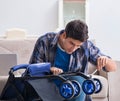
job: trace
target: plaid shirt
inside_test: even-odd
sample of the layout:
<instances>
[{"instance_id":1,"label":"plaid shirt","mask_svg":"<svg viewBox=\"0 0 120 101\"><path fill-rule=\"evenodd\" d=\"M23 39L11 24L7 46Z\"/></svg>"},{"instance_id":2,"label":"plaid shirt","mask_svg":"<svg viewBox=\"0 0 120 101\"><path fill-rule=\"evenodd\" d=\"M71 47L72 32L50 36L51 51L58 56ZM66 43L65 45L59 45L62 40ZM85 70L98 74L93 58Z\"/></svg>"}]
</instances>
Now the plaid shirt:
<instances>
[{"instance_id":1,"label":"plaid shirt","mask_svg":"<svg viewBox=\"0 0 120 101\"><path fill-rule=\"evenodd\" d=\"M58 39L60 34L63 33L64 30L63 30L58 33L53 33L55 32L48 33L43 36L39 37L35 45L30 61L30 63L35 63L46 62L50 62L52 67L53 65L54 67L54 61L56 53ZM74 71L79 70L84 73L87 73L88 63L89 62L90 62L95 65L97 65L97 58L102 55L103 55L100 51L91 41L87 40L87 41L83 43L83 45L74 52L71 54L70 59L68 70L70 71Z\"/></svg>"}]
</instances>

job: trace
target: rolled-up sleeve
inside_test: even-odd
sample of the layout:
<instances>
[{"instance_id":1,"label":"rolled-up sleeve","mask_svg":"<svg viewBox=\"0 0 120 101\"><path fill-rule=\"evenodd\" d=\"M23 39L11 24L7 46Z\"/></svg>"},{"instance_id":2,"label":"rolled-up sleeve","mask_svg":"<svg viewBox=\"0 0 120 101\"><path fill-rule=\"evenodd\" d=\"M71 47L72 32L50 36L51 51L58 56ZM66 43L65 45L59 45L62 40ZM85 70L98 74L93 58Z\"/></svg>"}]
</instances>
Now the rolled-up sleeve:
<instances>
[{"instance_id":1,"label":"rolled-up sleeve","mask_svg":"<svg viewBox=\"0 0 120 101\"><path fill-rule=\"evenodd\" d=\"M103 53L102 54L99 48L94 45L91 41L88 41L88 45L89 53L89 60L92 64L97 65L97 60L99 56L107 56L105 55Z\"/></svg>"},{"instance_id":2,"label":"rolled-up sleeve","mask_svg":"<svg viewBox=\"0 0 120 101\"><path fill-rule=\"evenodd\" d=\"M99 48L94 45L91 41L88 41L88 45L89 53L89 60L92 64L97 65L97 61L98 57L103 56L107 56L108 58L112 58L102 53L101 52ZM103 67L103 70L107 72L108 71L104 68L106 67Z\"/></svg>"}]
</instances>

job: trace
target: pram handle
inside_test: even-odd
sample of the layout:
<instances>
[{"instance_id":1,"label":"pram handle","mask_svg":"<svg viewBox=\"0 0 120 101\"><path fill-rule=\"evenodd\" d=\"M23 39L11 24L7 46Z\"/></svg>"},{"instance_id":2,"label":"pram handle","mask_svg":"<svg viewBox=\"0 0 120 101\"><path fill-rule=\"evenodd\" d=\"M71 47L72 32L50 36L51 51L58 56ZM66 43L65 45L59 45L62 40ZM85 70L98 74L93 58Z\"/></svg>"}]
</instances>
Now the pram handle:
<instances>
[{"instance_id":1,"label":"pram handle","mask_svg":"<svg viewBox=\"0 0 120 101\"><path fill-rule=\"evenodd\" d=\"M10 71L12 74L15 70L16 71L20 69L27 69L27 67L31 64L22 64L14 66L13 66Z\"/></svg>"}]
</instances>

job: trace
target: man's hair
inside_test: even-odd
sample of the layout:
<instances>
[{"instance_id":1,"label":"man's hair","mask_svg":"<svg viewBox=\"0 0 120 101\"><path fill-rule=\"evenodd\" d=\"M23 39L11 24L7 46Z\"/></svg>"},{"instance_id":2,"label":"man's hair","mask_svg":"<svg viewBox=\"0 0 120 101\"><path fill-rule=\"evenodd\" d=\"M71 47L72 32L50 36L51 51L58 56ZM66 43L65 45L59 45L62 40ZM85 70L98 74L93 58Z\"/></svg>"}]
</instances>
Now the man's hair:
<instances>
[{"instance_id":1,"label":"man's hair","mask_svg":"<svg viewBox=\"0 0 120 101\"><path fill-rule=\"evenodd\" d=\"M70 21L66 26L65 29L66 35L66 39L68 37L72 38L76 40L78 40L82 42L86 41L89 37L88 34L88 27L83 21L79 20L72 20L74 21Z\"/></svg>"}]
</instances>

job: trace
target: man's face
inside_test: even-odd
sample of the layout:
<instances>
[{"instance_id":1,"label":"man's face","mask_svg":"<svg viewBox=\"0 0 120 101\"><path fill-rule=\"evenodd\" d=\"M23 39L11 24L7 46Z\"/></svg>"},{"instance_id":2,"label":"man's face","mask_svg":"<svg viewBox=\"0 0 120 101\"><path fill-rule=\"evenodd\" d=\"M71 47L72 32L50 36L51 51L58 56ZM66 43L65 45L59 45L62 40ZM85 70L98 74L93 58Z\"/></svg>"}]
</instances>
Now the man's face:
<instances>
[{"instance_id":1,"label":"man's face","mask_svg":"<svg viewBox=\"0 0 120 101\"><path fill-rule=\"evenodd\" d=\"M67 52L65 53L71 54L79 48L80 48L80 46L84 43L79 41L80 40L76 40L68 37L66 39L66 35L64 35L61 40L62 40L62 48Z\"/></svg>"}]
</instances>

